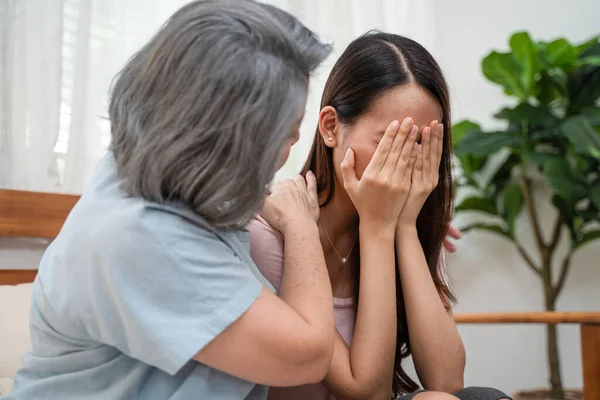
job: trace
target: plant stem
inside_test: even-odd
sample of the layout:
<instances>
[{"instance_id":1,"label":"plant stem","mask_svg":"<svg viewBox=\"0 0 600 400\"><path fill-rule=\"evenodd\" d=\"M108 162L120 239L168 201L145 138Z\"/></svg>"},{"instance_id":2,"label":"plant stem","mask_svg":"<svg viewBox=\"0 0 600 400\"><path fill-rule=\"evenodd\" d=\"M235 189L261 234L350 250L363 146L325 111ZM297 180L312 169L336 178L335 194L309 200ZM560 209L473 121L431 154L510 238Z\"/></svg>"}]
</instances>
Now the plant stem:
<instances>
[{"instance_id":1,"label":"plant stem","mask_svg":"<svg viewBox=\"0 0 600 400\"><path fill-rule=\"evenodd\" d=\"M540 269L538 268L522 246L520 246L515 240L515 243L519 252L526 262L529 267L539 276L542 277Z\"/></svg>"},{"instance_id":2,"label":"plant stem","mask_svg":"<svg viewBox=\"0 0 600 400\"><path fill-rule=\"evenodd\" d=\"M529 216L532 228L534 232L535 238L537 245L540 250L547 247L544 242L543 237L541 233L541 229L538 216L535 208L531 184L530 180L527 177L523 176L521 182L523 190L523 194L528 211Z\"/></svg>"},{"instance_id":3,"label":"plant stem","mask_svg":"<svg viewBox=\"0 0 600 400\"><path fill-rule=\"evenodd\" d=\"M564 396L560 368L560 362L558 348L557 326L553 324L546 325L547 337L547 344L548 360L550 368L550 379L552 398L555 400L563 400Z\"/></svg>"},{"instance_id":4,"label":"plant stem","mask_svg":"<svg viewBox=\"0 0 600 400\"><path fill-rule=\"evenodd\" d=\"M553 253L557 246L559 242L561 236L562 228L564 223L564 219L563 214L559 213L554 227L551 241L548 247L549 247L550 252Z\"/></svg>"},{"instance_id":5,"label":"plant stem","mask_svg":"<svg viewBox=\"0 0 600 400\"><path fill-rule=\"evenodd\" d=\"M538 216L534 202L531 181L523 175L521 182L525 202L541 261L541 266L537 267L522 247L517 242L517 247L529 267L533 269L542 280L544 291L545 311L554 311L557 298L564 284L570 265L570 254L563 264L557 284L553 286L552 273L552 260L560 239L562 231L563 219L559 216L554 227L550 243L546 244L542 235ZM550 324L546 326L547 356L549 367L551 391L553 400L563 400L563 390L560 366L560 360L558 348L558 334L556 325Z\"/></svg>"},{"instance_id":6,"label":"plant stem","mask_svg":"<svg viewBox=\"0 0 600 400\"><path fill-rule=\"evenodd\" d=\"M552 301L556 303L558 296L562 290L571 265L572 251L566 257L563 262L560 273L559 278L556 284L553 288L553 294Z\"/></svg>"}]
</instances>

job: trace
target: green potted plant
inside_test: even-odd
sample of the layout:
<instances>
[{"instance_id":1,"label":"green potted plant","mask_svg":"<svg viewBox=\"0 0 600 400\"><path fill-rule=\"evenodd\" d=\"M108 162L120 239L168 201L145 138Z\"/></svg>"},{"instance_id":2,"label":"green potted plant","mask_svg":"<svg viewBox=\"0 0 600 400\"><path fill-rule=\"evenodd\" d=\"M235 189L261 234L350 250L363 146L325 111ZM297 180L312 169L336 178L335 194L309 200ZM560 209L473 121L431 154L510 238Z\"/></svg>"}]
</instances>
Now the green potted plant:
<instances>
[{"instance_id":1,"label":"green potted plant","mask_svg":"<svg viewBox=\"0 0 600 400\"><path fill-rule=\"evenodd\" d=\"M598 37L580 44L572 44L563 37L549 42L532 40L528 33L520 32L510 36L510 52L504 53L493 51L482 60L482 72L489 81L501 86L513 105L501 109L494 117L505 122L504 129L488 131L471 121L465 120L453 125L453 141L458 169L456 183L457 189L463 198L455 207L456 214L472 211L488 214L491 218L464 227L464 232L475 229L492 232L513 243L526 265L541 280L545 310L553 311L569 274L573 253L600 237L600 45ZM556 325L547 325L547 331L550 392L547 397L559 400L565 397L561 377ZM537 205L541 199L537 199L533 189L533 182L547 186L556 215L551 235L543 235ZM515 223L521 213L527 214L535 239L537 257L523 248L515 228ZM560 257L555 253L561 240L568 240L570 245L566 256ZM557 275L551 266L556 263L560 267Z\"/></svg>"}]
</instances>

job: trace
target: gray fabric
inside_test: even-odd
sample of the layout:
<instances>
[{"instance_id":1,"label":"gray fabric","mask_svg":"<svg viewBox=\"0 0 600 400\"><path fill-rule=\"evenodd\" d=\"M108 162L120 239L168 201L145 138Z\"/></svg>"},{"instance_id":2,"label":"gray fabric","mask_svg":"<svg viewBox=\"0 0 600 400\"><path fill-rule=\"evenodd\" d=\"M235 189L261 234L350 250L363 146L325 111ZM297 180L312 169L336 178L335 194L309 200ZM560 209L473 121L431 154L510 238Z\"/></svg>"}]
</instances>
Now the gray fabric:
<instances>
[{"instance_id":1,"label":"gray fabric","mask_svg":"<svg viewBox=\"0 0 600 400\"><path fill-rule=\"evenodd\" d=\"M494 400L507 399L512 400L512 398L501 391L497 389L484 387L467 387L455 393L454 392L454 396L461 400ZM396 398L395 400L412 400L418 393L429 392L426 390L418 390L418 391L405 395Z\"/></svg>"}]
</instances>

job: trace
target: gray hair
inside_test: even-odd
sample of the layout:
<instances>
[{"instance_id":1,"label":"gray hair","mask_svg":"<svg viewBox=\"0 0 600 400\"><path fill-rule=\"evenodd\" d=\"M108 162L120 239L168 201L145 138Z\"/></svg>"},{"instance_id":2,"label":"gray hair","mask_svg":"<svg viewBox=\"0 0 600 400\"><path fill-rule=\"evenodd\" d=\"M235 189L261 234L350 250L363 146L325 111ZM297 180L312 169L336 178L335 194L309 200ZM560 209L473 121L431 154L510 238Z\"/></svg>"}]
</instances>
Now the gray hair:
<instances>
[{"instance_id":1,"label":"gray hair","mask_svg":"<svg viewBox=\"0 0 600 400\"><path fill-rule=\"evenodd\" d=\"M250 0L199 0L185 6L175 13L146 45L130 59L112 84L109 108L112 139L111 146L120 176L128 192L155 202L181 202L215 226L237 228L245 225L260 208L264 200L266 187L273 178L284 142L288 138L305 102L310 74L328 55L331 48L323 43L294 17L275 7Z\"/></svg>"}]
</instances>

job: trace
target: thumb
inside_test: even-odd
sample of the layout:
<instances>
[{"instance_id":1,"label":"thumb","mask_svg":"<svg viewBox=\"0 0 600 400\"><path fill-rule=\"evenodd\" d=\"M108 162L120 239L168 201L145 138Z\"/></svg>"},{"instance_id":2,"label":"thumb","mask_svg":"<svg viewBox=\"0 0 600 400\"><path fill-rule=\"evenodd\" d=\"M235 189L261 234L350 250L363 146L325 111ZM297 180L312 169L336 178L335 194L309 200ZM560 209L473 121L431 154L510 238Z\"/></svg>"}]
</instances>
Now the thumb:
<instances>
[{"instance_id":1,"label":"thumb","mask_svg":"<svg viewBox=\"0 0 600 400\"><path fill-rule=\"evenodd\" d=\"M344 159L341 165L341 170L344 183L346 190L352 190L357 185L358 181L355 170L355 164L354 153L352 149L348 148Z\"/></svg>"},{"instance_id":2,"label":"thumb","mask_svg":"<svg viewBox=\"0 0 600 400\"><path fill-rule=\"evenodd\" d=\"M318 198L317 187L317 182L316 177L313 172L309 170L306 174L307 191L308 191L310 198L311 196L314 200Z\"/></svg>"}]
</instances>

